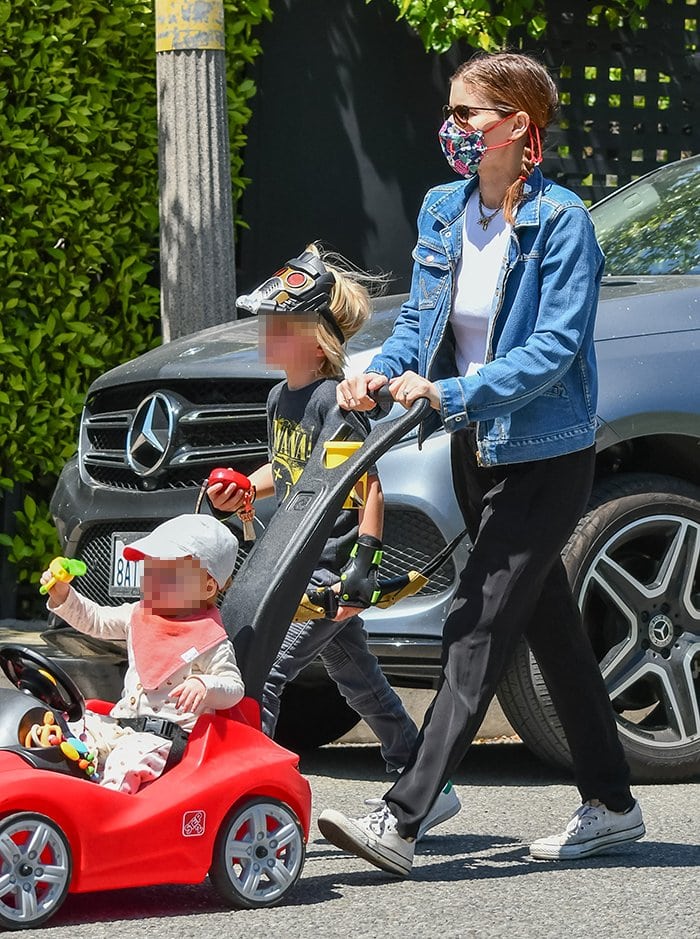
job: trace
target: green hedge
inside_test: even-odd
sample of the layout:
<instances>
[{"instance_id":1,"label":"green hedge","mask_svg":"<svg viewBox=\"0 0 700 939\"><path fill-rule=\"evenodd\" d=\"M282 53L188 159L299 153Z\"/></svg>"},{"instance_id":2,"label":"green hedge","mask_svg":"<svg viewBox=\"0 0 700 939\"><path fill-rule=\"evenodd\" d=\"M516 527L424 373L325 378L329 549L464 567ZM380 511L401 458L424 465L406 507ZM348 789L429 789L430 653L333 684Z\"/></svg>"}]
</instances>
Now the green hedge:
<instances>
[{"instance_id":1,"label":"green hedge","mask_svg":"<svg viewBox=\"0 0 700 939\"><path fill-rule=\"evenodd\" d=\"M45 560L59 548L46 504L60 470L75 449L80 410L88 384L101 372L146 350L158 339L159 301L155 268L158 249L157 135L153 4L136 0L45 0L0 1L0 354L0 491L22 493L15 537L0 536L20 580L35 580ZM225 0L232 169L236 196L243 188L241 151L254 87L243 72L260 50L251 30L270 14L270 0Z\"/></svg>"}]
</instances>

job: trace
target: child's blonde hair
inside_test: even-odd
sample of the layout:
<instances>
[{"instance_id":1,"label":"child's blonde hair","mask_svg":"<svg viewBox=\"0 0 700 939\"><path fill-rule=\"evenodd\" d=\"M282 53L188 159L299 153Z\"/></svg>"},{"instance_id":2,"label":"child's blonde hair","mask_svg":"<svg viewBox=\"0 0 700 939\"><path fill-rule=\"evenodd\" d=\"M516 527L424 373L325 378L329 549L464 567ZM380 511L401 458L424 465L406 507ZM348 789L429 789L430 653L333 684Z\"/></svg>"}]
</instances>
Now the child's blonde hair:
<instances>
[{"instance_id":1,"label":"child's blonde hair","mask_svg":"<svg viewBox=\"0 0 700 939\"><path fill-rule=\"evenodd\" d=\"M320 258L336 281L331 296L330 311L347 341L360 330L371 314L371 298L385 293L390 278L387 274L374 275L357 268L340 255L324 250L315 242L305 248ZM345 347L322 317L319 317L316 330L316 338L324 354L324 359L318 369L319 374L326 378L340 377L347 361Z\"/></svg>"}]
</instances>

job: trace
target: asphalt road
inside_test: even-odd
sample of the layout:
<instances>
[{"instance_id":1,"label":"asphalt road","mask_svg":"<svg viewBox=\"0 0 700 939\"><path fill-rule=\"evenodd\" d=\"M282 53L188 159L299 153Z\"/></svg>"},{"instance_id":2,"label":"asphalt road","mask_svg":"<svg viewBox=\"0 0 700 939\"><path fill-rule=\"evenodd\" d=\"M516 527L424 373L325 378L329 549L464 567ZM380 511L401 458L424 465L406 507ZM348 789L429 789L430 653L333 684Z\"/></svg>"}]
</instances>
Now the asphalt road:
<instances>
[{"instance_id":1,"label":"asphalt road","mask_svg":"<svg viewBox=\"0 0 700 939\"><path fill-rule=\"evenodd\" d=\"M252 939L275 937L435 937L536 939L616 939L629 936L635 939L698 939L700 935L700 846L700 783L636 787L647 820L646 840L576 864L532 861L527 854L527 841L558 829L576 806L576 794L566 777L542 765L520 744L497 743L474 746L454 778L465 808L421 844L411 880L401 882L334 848L322 839L314 821L303 876L284 907L258 911L237 911L224 908L210 885L160 887L71 897L44 929L25 931L24 936L130 939L148 934L149 939L204 939L240 936ZM303 756L302 767L314 791L314 817L327 806L360 815L364 798L382 795L385 779L377 746L337 745Z\"/></svg>"}]
</instances>

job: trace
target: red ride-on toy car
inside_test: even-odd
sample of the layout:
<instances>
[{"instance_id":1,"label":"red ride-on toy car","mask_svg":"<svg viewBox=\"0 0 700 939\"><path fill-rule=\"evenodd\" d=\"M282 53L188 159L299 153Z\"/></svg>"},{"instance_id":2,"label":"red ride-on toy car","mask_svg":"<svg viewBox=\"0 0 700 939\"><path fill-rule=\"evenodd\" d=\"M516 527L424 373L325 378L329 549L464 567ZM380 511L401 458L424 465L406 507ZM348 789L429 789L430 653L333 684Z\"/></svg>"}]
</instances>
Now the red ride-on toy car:
<instances>
[{"instance_id":1,"label":"red ride-on toy car","mask_svg":"<svg viewBox=\"0 0 700 939\"><path fill-rule=\"evenodd\" d=\"M57 665L35 651L11 644L0 646L0 665L17 690L0 688L0 925L16 929L36 926L54 914L69 893L170 883L196 883L208 875L223 897L234 906L263 907L280 902L299 878L304 860L312 805L309 785L299 773L297 756L272 742L260 732L260 702L265 681L335 520L354 484L381 455L424 418L431 405L422 398L398 418L376 423L360 448L339 465L326 465L324 449L316 446L302 476L243 563L220 609L243 676L247 696L237 708L198 718L180 762L133 796L104 789L88 779L73 760L65 760L59 747L25 747L31 725L41 723L48 708L74 722L80 718L86 705L76 685ZM107 703L89 701L92 710L109 710ZM342 425L336 438L342 441L352 428Z\"/></svg>"},{"instance_id":2,"label":"red ride-on toy car","mask_svg":"<svg viewBox=\"0 0 700 939\"><path fill-rule=\"evenodd\" d=\"M23 746L32 724L40 724L47 709L79 721L86 704L76 684L55 664L36 651L8 643L0 647L0 666L15 688L0 688L0 926L9 929L31 928L43 923L59 909L67 894L168 883L196 883L208 876L225 901L237 907L266 907L282 901L302 873L310 820L311 798L309 785L298 771L298 756L276 745L260 732L258 703L246 697L236 708L199 717L180 762L134 795L107 790L90 780L58 747ZM90 700L90 709L106 712L112 705Z\"/></svg>"}]
</instances>

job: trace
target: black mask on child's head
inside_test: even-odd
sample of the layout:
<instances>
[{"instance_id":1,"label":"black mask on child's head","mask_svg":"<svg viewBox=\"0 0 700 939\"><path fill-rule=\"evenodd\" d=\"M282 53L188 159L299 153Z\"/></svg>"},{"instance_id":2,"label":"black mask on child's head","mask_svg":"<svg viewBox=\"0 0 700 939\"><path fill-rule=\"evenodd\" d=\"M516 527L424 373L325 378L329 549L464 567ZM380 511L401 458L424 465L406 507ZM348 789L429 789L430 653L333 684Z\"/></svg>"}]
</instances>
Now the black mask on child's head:
<instances>
[{"instance_id":1,"label":"black mask on child's head","mask_svg":"<svg viewBox=\"0 0 700 939\"><path fill-rule=\"evenodd\" d=\"M283 267L249 294L238 296L236 303L237 307L250 313L258 315L268 315L278 313L290 314L315 313L323 318L341 343L345 343L345 337L330 310L331 293L335 285L335 279L325 266L322 260L309 250L297 257L288 260Z\"/></svg>"}]
</instances>

